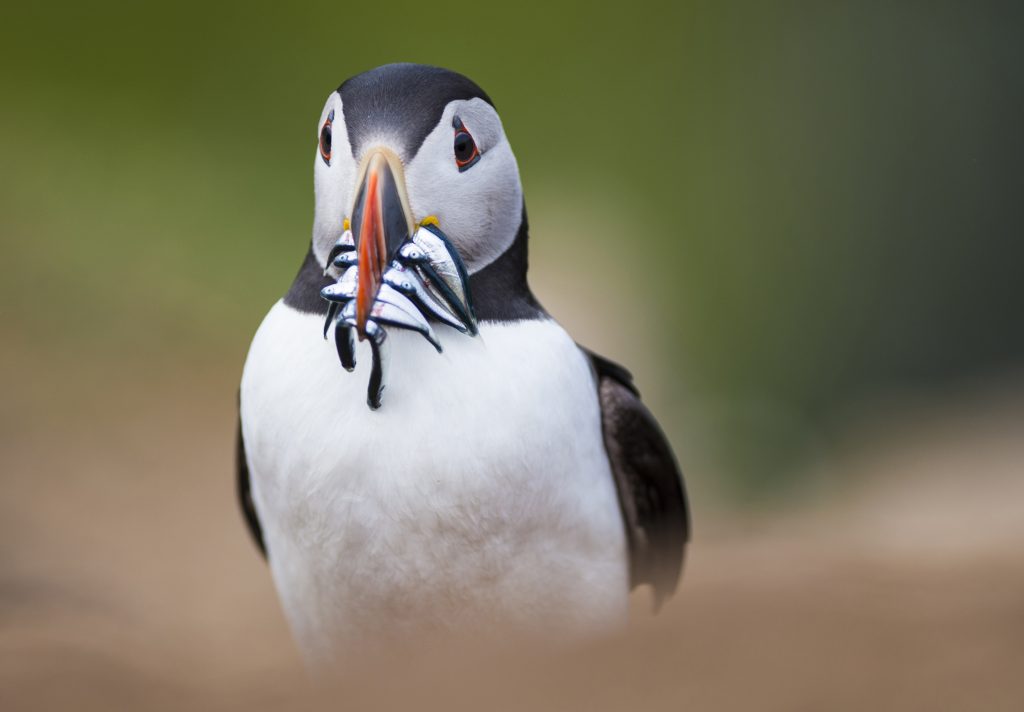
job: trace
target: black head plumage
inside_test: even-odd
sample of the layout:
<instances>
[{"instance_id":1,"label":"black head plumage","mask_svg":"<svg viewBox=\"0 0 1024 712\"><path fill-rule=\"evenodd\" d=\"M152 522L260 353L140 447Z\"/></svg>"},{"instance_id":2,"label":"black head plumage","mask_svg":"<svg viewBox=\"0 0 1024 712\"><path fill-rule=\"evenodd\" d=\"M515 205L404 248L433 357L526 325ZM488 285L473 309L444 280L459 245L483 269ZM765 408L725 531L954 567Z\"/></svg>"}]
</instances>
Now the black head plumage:
<instances>
[{"instance_id":1,"label":"black head plumage","mask_svg":"<svg viewBox=\"0 0 1024 712\"><path fill-rule=\"evenodd\" d=\"M349 139L354 156L358 158L366 140L385 132L402 141L405 145L397 147L404 160L408 161L413 158L426 137L436 126L447 104L452 101L479 98L494 106L490 98L475 82L456 72L434 66L404 63L395 63L381 66L350 78L337 88L342 99Z\"/></svg>"}]
</instances>

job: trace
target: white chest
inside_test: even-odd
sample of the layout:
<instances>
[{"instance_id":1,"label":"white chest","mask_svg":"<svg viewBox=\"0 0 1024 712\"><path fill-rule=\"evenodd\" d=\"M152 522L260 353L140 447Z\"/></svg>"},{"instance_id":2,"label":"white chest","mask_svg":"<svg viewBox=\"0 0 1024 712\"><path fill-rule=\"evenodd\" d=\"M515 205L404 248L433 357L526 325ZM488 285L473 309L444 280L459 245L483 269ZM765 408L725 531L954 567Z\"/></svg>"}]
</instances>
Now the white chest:
<instances>
[{"instance_id":1,"label":"white chest","mask_svg":"<svg viewBox=\"0 0 1024 712\"><path fill-rule=\"evenodd\" d=\"M347 644L415 629L475 627L502 620L537 628L557 621L561 626L592 628L620 622L625 614L628 584L624 535L614 487L602 441L596 393L586 360L567 334L553 320L484 325L475 339L441 328L444 353L438 354L419 335L390 330L391 356L381 410L370 411L365 402L369 350L360 344L356 372L341 369L332 344L320 338L321 317L299 313L280 303L271 310L254 339L242 378L242 421L256 507L264 529L272 571L287 615L301 646L313 657L334 653Z\"/></svg>"}]
</instances>

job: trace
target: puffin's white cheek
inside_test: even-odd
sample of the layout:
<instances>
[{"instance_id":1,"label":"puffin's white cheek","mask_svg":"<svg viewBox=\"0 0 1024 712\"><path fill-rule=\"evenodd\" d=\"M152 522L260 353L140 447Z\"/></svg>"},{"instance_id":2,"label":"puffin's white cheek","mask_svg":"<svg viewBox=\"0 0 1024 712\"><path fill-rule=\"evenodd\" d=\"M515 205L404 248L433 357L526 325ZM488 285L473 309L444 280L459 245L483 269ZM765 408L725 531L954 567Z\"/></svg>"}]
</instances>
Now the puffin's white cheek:
<instances>
[{"instance_id":1,"label":"puffin's white cheek","mask_svg":"<svg viewBox=\"0 0 1024 712\"><path fill-rule=\"evenodd\" d=\"M441 228L453 242L470 272L477 272L498 258L513 242L521 221L522 197L515 162L508 145L498 146L477 165L461 173L452 166L414 164L407 174L411 207L417 221L431 214L438 218Z\"/></svg>"},{"instance_id":2,"label":"puffin's white cheek","mask_svg":"<svg viewBox=\"0 0 1024 712\"><path fill-rule=\"evenodd\" d=\"M317 165L314 182L316 198L313 237L314 254L322 261L343 231L343 221L349 206L351 183L354 178L354 170L347 170L348 166L336 164L329 166ZM318 155L317 162L321 161Z\"/></svg>"},{"instance_id":3,"label":"puffin's white cheek","mask_svg":"<svg viewBox=\"0 0 1024 712\"><path fill-rule=\"evenodd\" d=\"M473 183L466 187L451 226L452 238L462 254L470 272L477 272L495 260L511 246L521 223L522 209L522 194L514 161L508 151L506 156L499 152L494 164L474 177ZM447 229L444 222L441 229Z\"/></svg>"},{"instance_id":4,"label":"puffin's white cheek","mask_svg":"<svg viewBox=\"0 0 1024 712\"><path fill-rule=\"evenodd\" d=\"M443 168L434 166L426 167L415 163L406 172L408 195L413 216L418 222L429 216L436 216L447 234L453 230L455 225L463 225L464 216L472 212L470 208L471 201L465 195L465 185L460 184L458 172L446 166Z\"/></svg>"}]
</instances>

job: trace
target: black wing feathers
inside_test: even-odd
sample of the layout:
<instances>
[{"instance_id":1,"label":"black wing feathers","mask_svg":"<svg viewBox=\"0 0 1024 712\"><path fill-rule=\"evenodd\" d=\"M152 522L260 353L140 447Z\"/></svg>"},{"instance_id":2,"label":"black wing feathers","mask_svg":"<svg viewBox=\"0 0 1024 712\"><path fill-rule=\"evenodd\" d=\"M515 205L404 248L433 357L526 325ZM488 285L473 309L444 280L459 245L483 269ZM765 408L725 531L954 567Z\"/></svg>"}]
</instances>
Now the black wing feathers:
<instances>
[{"instance_id":1,"label":"black wing feathers","mask_svg":"<svg viewBox=\"0 0 1024 712\"><path fill-rule=\"evenodd\" d=\"M668 441L652 415L643 404L629 372L620 366L583 348L590 359L596 374L604 440L620 499L629 547L631 583L633 587L646 583L653 585L656 608L664 598L674 594L682 568L686 544L690 535L690 520L684 483Z\"/></svg>"},{"instance_id":2,"label":"black wing feathers","mask_svg":"<svg viewBox=\"0 0 1024 712\"><path fill-rule=\"evenodd\" d=\"M254 505L251 494L249 473L241 425L241 417L239 416L237 435L236 458L236 480L237 492L242 512L251 534L262 554L266 557L266 550L263 538L261 526Z\"/></svg>"}]
</instances>

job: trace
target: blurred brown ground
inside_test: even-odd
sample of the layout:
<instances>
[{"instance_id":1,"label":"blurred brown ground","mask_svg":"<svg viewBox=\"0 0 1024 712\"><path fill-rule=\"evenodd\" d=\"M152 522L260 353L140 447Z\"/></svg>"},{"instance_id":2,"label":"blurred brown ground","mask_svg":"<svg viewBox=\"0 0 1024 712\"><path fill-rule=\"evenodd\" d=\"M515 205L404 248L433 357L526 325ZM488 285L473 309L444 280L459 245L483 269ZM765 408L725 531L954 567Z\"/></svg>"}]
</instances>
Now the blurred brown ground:
<instances>
[{"instance_id":1,"label":"blurred brown ground","mask_svg":"<svg viewBox=\"0 0 1024 712\"><path fill-rule=\"evenodd\" d=\"M1024 297L1024 143L1019 107L1024 105L1023 3L994 2L753 2L503 3L442 12L426 3L56 2L7 4L0 25L0 600L0 712L25 709L367 709L1024 710L1024 335L1020 315ZM266 567L248 538L233 499L235 396L245 345L265 308L283 292L308 245L318 116L326 93L348 75L399 59L457 68L491 91L518 157L531 221L531 284L579 342L628 365L677 448L693 495L695 538L679 595L653 619L638 594L633 625L618 637L568 649L488 640L432 642L426 655L407 652L345 671L331 691L313 691L285 628ZM1017 380L977 383L1016 370ZM816 457L810 472L790 465Z\"/></svg>"},{"instance_id":2,"label":"blurred brown ground","mask_svg":"<svg viewBox=\"0 0 1024 712\"><path fill-rule=\"evenodd\" d=\"M243 528L234 502L232 448L237 370L201 366L200 356L151 370L69 368L69 355L43 356L8 341L1 364L12 377L1 413L3 496L0 500L0 709L278 709L298 706L353 709L851 709L1024 709L1024 568L1021 564L1024 440L1024 391L1002 388L937 404L909 406L891 421L854 429L826 468L821 481L843 482L787 508L743 514L695 500L696 533L680 593L656 618L647 614L647 598L637 594L632 627L617 637L574 647L436 643L424 655L406 654L394 660L370 662L341 676L331 691L316 691L303 671L279 610L269 575Z\"/></svg>"}]
</instances>

